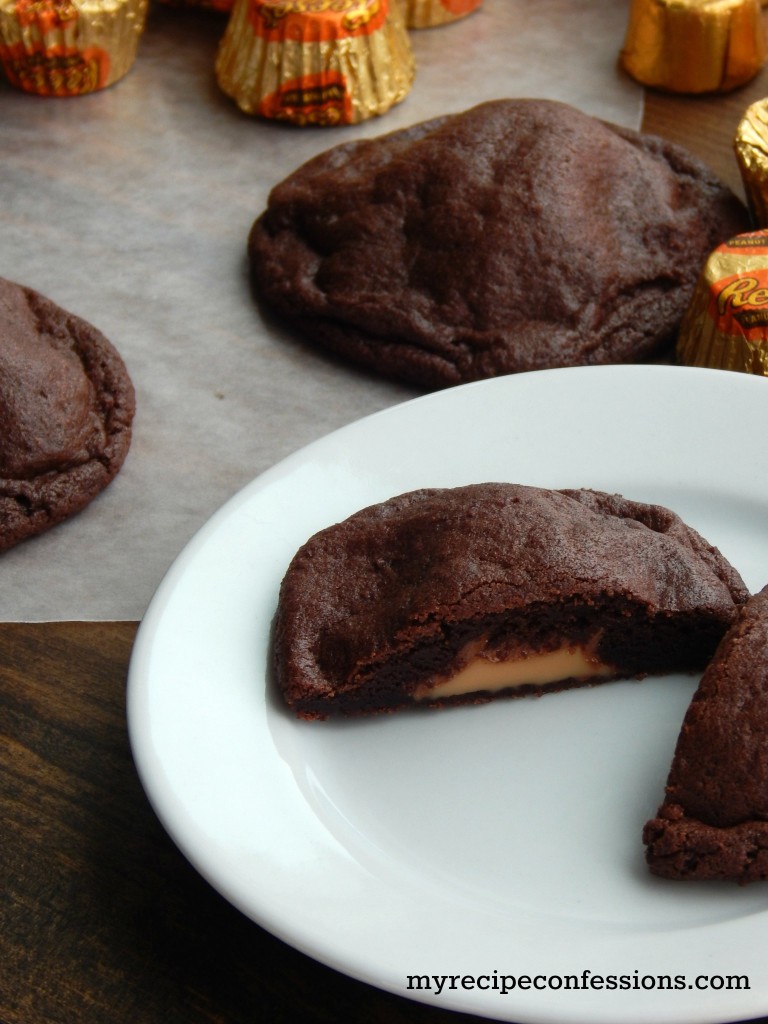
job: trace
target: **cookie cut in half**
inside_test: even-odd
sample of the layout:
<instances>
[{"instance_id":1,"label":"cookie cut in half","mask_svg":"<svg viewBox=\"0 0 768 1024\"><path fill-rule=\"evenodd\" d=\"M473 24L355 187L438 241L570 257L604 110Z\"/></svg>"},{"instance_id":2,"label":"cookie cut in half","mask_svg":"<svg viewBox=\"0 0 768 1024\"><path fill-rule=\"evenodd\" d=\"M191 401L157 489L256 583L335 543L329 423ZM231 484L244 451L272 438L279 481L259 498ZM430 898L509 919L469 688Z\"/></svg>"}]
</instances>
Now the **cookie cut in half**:
<instances>
[{"instance_id":1,"label":"cookie cut in half","mask_svg":"<svg viewBox=\"0 0 768 1024\"><path fill-rule=\"evenodd\" d=\"M655 818L646 823L643 834L648 865L654 874L673 879L751 881L768 880L768 588L763 589L742 608L705 671L684 718L667 781L665 798Z\"/></svg>"},{"instance_id":2,"label":"cookie cut in half","mask_svg":"<svg viewBox=\"0 0 768 1024\"><path fill-rule=\"evenodd\" d=\"M122 359L110 342L94 327L33 290L0 278L0 552L45 530L80 511L110 483L122 465L130 445L135 403L134 388Z\"/></svg>"},{"instance_id":3,"label":"cookie cut in half","mask_svg":"<svg viewBox=\"0 0 768 1024\"><path fill-rule=\"evenodd\" d=\"M266 209L251 228L248 247L254 290L265 304L308 341L382 375L430 389L535 369L642 361L673 343L704 261L715 246L750 227L746 208L701 162L675 144L602 122L564 103L533 99L496 100L375 138L342 143L310 160L272 190Z\"/></svg>"},{"instance_id":4,"label":"cookie cut in half","mask_svg":"<svg viewBox=\"0 0 768 1024\"><path fill-rule=\"evenodd\" d=\"M500 695L519 696L626 677L703 669L748 593L738 573L713 546L670 510L591 490L551 490L505 483L481 483L454 488L415 490L366 509L314 535L295 555L282 581L274 633L275 680L288 704L303 719L391 711L405 707L484 702Z\"/></svg>"}]
</instances>

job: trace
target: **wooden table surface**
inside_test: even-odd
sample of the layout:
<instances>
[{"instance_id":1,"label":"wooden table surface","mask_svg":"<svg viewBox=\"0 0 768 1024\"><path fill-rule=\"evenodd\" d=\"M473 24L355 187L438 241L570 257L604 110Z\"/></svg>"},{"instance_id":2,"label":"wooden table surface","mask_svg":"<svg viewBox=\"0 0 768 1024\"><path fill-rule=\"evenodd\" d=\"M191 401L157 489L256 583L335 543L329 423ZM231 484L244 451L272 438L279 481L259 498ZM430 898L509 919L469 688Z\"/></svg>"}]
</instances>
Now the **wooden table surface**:
<instances>
[{"instance_id":1,"label":"wooden table surface","mask_svg":"<svg viewBox=\"0 0 768 1024\"><path fill-rule=\"evenodd\" d=\"M196 874L157 822L136 776L128 744L124 711L127 668L137 623L0 624L0 804L3 826L0 853L4 898L0 907L0 1024L245 1024L299 1020L312 1024L346 1020L374 1024L458 1024L479 1019L392 996L345 977L295 951L243 917ZM729 96L693 98L647 95L644 128L683 144L706 161L736 192L743 193L731 145L735 127L748 104L768 94L768 69Z\"/></svg>"}]
</instances>

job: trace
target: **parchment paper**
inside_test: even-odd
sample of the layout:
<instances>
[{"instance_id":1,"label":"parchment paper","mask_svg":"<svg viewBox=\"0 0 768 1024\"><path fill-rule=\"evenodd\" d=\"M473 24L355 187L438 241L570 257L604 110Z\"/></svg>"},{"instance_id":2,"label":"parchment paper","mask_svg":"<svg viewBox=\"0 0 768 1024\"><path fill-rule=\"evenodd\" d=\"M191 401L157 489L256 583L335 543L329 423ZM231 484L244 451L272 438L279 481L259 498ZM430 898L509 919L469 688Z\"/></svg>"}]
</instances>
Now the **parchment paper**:
<instances>
[{"instance_id":1,"label":"parchment paper","mask_svg":"<svg viewBox=\"0 0 768 1024\"><path fill-rule=\"evenodd\" d=\"M496 97L537 96L566 100L588 112L626 126L640 127L643 92L615 66L626 25L628 3L610 0L486 0L480 11L451 25L411 33L418 69L413 90L404 102L380 118L349 129L299 129L246 117L217 87L212 62L226 21L222 15L189 9L153 6L136 62L128 76L106 91L65 100L28 96L0 80L0 275L33 287L100 328L121 351L138 391L133 445L119 478L90 506L68 522L0 556L0 620L139 619L170 564L199 527L236 491L277 461L316 438L369 413L416 396L418 391L373 377L312 350L262 318L249 293L245 252L247 234L271 187L308 158L342 140L378 134Z\"/></svg>"}]
</instances>

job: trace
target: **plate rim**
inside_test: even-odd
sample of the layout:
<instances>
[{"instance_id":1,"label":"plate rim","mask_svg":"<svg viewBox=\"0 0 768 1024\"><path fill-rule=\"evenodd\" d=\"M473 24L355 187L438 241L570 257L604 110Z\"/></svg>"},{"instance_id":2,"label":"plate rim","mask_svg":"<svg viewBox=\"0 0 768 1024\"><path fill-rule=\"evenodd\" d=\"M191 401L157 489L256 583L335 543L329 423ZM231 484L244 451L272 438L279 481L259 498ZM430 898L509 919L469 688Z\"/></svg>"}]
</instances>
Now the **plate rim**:
<instances>
[{"instance_id":1,"label":"plate rim","mask_svg":"<svg viewBox=\"0 0 768 1024\"><path fill-rule=\"evenodd\" d=\"M236 891L229 890L179 832L156 776L162 765L154 762L142 735L142 689L149 677L148 664L168 606L188 568L198 556L198 552L229 518L282 475L362 429L376 429L393 417L404 416L404 409L420 411L435 403L452 403L456 396L480 389L505 391L523 386L533 377L546 388L549 381L598 380L602 378L614 383L621 378L650 384L653 379L671 381L678 375L699 381L706 387L722 387L724 371L673 366L647 365L642 366L588 367L539 371L465 385L450 390L419 396L369 415L337 429L304 446L260 474L229 498L203 525L180 552L161 581L139 627L129 665L126 698L129 739L139 777L152 806L167 832L198 872L226 898L257 923L301 951L343 973L406 998L434 1004L426 995L407 993L377 972L347 962L319 944L308 942L284 921L266 912L254 915L253 906L244 906ZM514 1007L515 1017L504 1015L492 1019L563 1023L562 1007L557 1007L555 1017L542 1007L538 1016L530 1007ZM757 1000L745 999L739 1005L738 1020L746 1013L765 1012L768 1005L768 987ZM692 1006L673 1006L672 1015L648 1018L646 1008L638 1020L688 1021ZM489 1016L487 1007L480 1011L472 1000L441 1001L440 1007ZM727 387L752 389L763 386L747 375L729 374ZM566 1019L595 1021L593 1006L583 1018L577 1014ZM610 1020L632 1022L631 1014L617 1018L615 1007ZM722 1022L722 1013L700 1020Z\"/></svg>"}]
</instances>

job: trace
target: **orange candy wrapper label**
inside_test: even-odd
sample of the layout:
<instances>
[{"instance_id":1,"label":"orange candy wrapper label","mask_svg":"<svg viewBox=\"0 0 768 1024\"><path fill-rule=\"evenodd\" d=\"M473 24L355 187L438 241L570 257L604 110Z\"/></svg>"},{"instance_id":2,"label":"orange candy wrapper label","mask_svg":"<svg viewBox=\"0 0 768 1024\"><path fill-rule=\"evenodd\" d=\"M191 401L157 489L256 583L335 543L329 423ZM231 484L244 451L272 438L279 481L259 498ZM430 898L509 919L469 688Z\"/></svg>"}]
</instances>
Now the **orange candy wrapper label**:
<instances>
[{"instance_id":1,"label":"orange candy wrapper label","mask_svg":"<svg viewBox=\"0 0 768 1024\"><path fill-rule=\"evenodd\" d=\"M329 125L349 123L352 116L352 103L346 81L339 72L328 72L287 81L276 91L266 96L260 104L259 113L264 117L304 124Z\"/></svg>"},{"instance_id":2,"label":"orange candy wrapper label","mask_svg":"<svg viewBox=\"0 0 768 1024\"><path fill-rule=\"evenodd\" d=\"M40 95L61 96L74 96L89 93L104 87L108 81L109 69L109 55L103 50L94 47L82 52L59 46L44 47L41 43L38 48L29 49L19 44L10 46L0 45L0 59L11 84L25 91Z\"/></svg>"},{"instance_id":3,"label":"orange candy wrapper label","mask_svg":"<svg viewBox=\"0 0 768 1024\"><path fill-rule=\"evenodd\" d=\"M454 15L461 16L469 13L475 9L480 5L481 0L441 0L441 2L448 12Z\"/></svg>"},{"instance_id":4,"label":"orange candy wrapper label","mask_svg":"<svg viewBox=\"0 0 768 1024\"><path fill-rule=\"evenodd\" d=\"M735 237L713 251L703 270L680 330L677 346L678 359L687 365L718 368L768 376L768 231L761 230Z\"/></svg>"},{"instance_id":5,"label":"orange candy wrapper label","mask_svg":"<svg viewBox=\"0 0 768 1024\"><path fill-rule=\"evenodd\" d=\"M712 293L709 314L712 318L718 320L721 330L729 334L742 333L745 337L765 341L765 328L768 323L768 266L749 276L737 275L719 282L720 291Z\"/></svg>"},{"instance_id":6,"label":"orange candy wrapper label","mask_svg":"<svg viewBox=\"0 0 768 1024\"><path fill-rule=\"evenodd\" d=\"M56 28L62 27L68 22L75 22L78 18L78 12L74 4L65 0L61 2L52 2L52 0L17 0L13 7L14 12L20 26L26 28L33 25L37 25L42 33L47 33Z\"/></svg>"},{"instance_id":7,"label":"orange candy wrapper label","mask_svg":"<svg viewBox=\"0 0 768 1024\"><path fill-rule=\"evenodd\" d=\"M324 42L373 32L381 28L388 13L388 0L261 0L250 5L250 19L256 32L269 42L293 39L308 43Z\"/></svg>"},{"instance_id":8,"label":"orange candy wrapper label","mask_svg":"<svg viewBox=\"0 0 768 1024\"><path fill-rule=\"evenodd\" d=\"M466 16L481 6L482 0L395 0L401 5L406 24L409 28L425 28L434 27L454 21Z\"/></svg>"},{"instance_id":9,"label":"orange candy wrapper label","mask_svg":"<svg viewBox=\"0 0 768 1024\"><path fill-rule=\"evenodd\" d=\"M415 71L413 56L398 0L293 0L236 0L218 51L215 68L218 84L244 112L302 125L351 125L383 113L406 96L411 87Z\"/></svg>"},{"instance_id":10,"label":"orange candy wrapper label","mask_svg":"<svg viewBox=\"0 0 768 1024\"><path fill-rule=\"evenodd\" d=\"M0 0L0 59L10 83L22 90L40 95L66 97L83 95L109 86L125 75L134 62L139 39L144 29L148 0L45 0Z\"/></svg>"}]
</instances>

